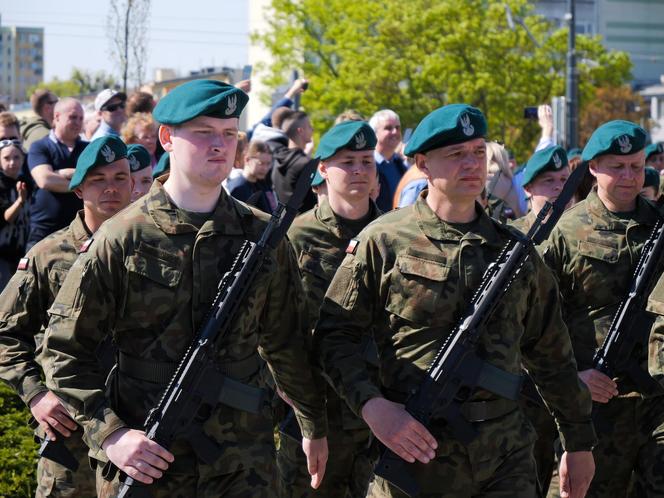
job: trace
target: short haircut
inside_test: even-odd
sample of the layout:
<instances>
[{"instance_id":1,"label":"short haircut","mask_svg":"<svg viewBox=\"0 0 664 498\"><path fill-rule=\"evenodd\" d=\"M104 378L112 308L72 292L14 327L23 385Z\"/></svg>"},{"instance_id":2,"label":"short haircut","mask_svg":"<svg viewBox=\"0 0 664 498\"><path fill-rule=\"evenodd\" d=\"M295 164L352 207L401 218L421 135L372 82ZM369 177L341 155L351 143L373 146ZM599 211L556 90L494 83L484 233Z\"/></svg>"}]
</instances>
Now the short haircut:
<instances>
[{"instance_id":1,"label":"short haircut","mask_svg":"<svg viewBox=\"0 0 664 498\"><path fill-rule=\"evenodd\" d=\"M376 131L382 122L390 118L395 119L400 123L400 119L397 113L390 109L382 109L373 114L369 121L369 124L374 131Z\"/></svg>"},{"instance_id":2,"label":"short haircut","mask_svg":"<svg viewBox=\"0 0 664 498\"><path fill-rule=\"evenodd\" d=\"M83 108L81 103L77 99L70 97L66 97L59 100L54 109L54 113L60 113L64 110L72 106L73 103Z\"/></svg>"},{"instance_id":3,"label":"short haircut","mask_svg":"<svg viewBox=\"0 0 664 498\"><path fill-rule=\"evenodd\" d=\"M334 123L335 125L346 121L365 121L365 119L358 111L351 109L347 109L337 116Z\"/></svg>"},{"instance_id":4,"label":"short haircut","mask_svg":"<svg viewBox=\"0 0 664 498\"><path fill-rule=\"evenodd\" d=\"M288 107L282 106L284 107L279 107L274 110L271 117L272 125L274 128L281 129L281 126L284 120L295 112Z\"/></svg>"},{"instance_id":5,"label":"short haircut","mask_svg":"<svg viewBox=\"0 0 664 498\"><path fill-rule=\"evenodd\" d=\"M136 113L152 113L155 103L153 95L147 92L138 91L129 96L126 103L126 110L128 117Z\"/></svg>"},{"instance_id":6,"label":"short haircut","mask_svg":"<svg viewBox=\"0 0 664 498\"><path fill-rule=\"evenodd\" d=\"M12 112L6 111L0 113L0 126L6 127L15 126L18 128L20 127L18 118Z\"/></svg>"},{"instance_id":7,"label":"short haircut","mask_svg":"<svg viewBox=\"0 0 664 498\"><path fill-rule=\"evenodd\" d=\"M256 140L251 140L248 145L246 155L248 157L254 157L258 154L266 153L271 155L271 151L269 147L265 142Z\"/></svg>"},{"instance_id":8,"label":"short haircut","mask_svg":"<svg viewBox=\"0 0 664 498\"><path fill-rule=\"evenodd\" d=\"M38 89L31 95L30 100L31 106L33 110L37 115L41 114L43 107L50 99L57 97L50 90L46 89Z\"/></svg>"},{"instance_id":9,"label":"short haircut","mask_svg":"<svg viewBox=\"0 0 664 498\"><path fill-rule=\"evenodd\" d=\"M129 117L121 131L121 136L123 141L128 144L135 142L137 138L136 133L137 125L150 126L154 128L156 134L158 128L157 124L151 114L147 113L135 113Z\"/></svg>"},{"instance_id":10,"label":"short haircut","mask_svg":"<svg viewBox=\"0 0 664 498\"><path fill-rule=\"evenodd\" d=\"M290 115L286 116L281 125L281 128L291 140L296 136L297 129L302 126L305 120L308 119L308 115L304 112L300 111L293 111Z\"/></svg>"}]
</instances>

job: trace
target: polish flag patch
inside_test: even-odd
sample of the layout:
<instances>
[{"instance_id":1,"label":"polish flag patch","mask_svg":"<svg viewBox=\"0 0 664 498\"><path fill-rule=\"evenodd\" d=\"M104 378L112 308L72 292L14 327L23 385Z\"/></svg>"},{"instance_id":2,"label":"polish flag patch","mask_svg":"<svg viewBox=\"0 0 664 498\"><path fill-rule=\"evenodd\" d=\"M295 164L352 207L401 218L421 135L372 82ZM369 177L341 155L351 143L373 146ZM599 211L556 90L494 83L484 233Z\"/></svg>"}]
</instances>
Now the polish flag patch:
<instances>
[{"instance_id":1,"label":"polish flag patch","mask_svg":"<svg viewBox=\"0 0 664 498\"><path fill-rule=\"evenodd\" d=\"M87 252L93 241L93 239L91 238L85 241L81 246L79 250L79 253L83 253Z\"/></svg>"},{"instance_id":2,"label":"polish flag patch","mask_svg":"<svg viewBox=\"0 0 664 498\"><path fill-rule=\"evenodd\" d=\"M357 248L359 244L359 240L357 239L351 239L345 251L348 254L355 254Z\"/></svg>"},{"instance_id":3,"label":"polish flag patch","mask_svg":"<svg viewBox=\"0 0 664 498\"><path fill-rule=\"evenodd\" d=\"M29 265L29 258L25 257L20 259L17 268L17 270L24 271L28 269Z\"/></svg>"}]
</instances>

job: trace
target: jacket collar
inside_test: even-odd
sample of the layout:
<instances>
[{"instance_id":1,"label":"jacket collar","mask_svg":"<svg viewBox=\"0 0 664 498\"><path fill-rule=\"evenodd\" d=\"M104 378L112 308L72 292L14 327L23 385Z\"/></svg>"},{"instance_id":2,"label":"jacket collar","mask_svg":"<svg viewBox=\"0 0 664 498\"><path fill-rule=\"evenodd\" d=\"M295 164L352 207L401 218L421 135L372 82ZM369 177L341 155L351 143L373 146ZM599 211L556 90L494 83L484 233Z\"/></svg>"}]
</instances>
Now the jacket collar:
<instances>
[{"instance_id":1,"label":"jacket collar","mask_svg":"<svg viewBox=\"0 0 664 498\"><path fill-rule=\"evenodd\" d=\"M597 194L596 187L587 195L587 211L594 229L601 230L609 230L624 229L626 222L618 217L607 209ZM637 195L636 206L633 217L627 223L628 227L635 225L654 225L660 216L656 208L651 203Z\"/></svg>"},{"instance_id":2,"label":"jacket collar","mask_svg":"<svg viewBox=\"0 0 664 498\"><path fill-rule=\"evenodd\" d=\"M346 224L346 220L335 213L332 209L327 198L324 198L316 209L316 218L339 239L349 239L355 237L357 234ZM374 201L370 199L369 202L369 219L372 220L376 219L381 213Z\"/></svg>"}]
</instances>

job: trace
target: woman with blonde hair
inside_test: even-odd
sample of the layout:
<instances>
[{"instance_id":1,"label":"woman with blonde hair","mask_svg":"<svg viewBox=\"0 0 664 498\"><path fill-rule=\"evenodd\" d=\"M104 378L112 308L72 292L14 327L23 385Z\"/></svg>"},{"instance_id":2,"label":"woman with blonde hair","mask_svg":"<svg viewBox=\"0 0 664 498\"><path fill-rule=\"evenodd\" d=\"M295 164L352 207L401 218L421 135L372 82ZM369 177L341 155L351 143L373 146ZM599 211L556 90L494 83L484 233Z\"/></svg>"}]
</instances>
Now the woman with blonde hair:
<instances>
[{"instance_id":1,"label":"woman with blonde hair","mask_svg":"<svg viewBox=\"0 0 664 498\"><path fill-rule=\"evenodd\" d=\"M525 214L520 211L517 187L514 185L513 176L509 163L509 155L505 147L497 142L487 141L486 146L487 170L487 182L486 187L489 206L489 213L493 218L501 220L518 218Z\"/></svg>"},{"instance_id":2,"label":"woman with blonde hair","mask_svg":"<svg viewBox=\"0 0 664 498\"><path fill-rule=\"evenodd\" d=\"M157 144L157 136L158 126L151 114L145 113L136 113L129 117L121 131L121 136L123 140L127 145L134 144L139 144L144 146L150 154L151 158L151 165L153 169L157 162L156 154Z\"/></svg>"}]
</instances>

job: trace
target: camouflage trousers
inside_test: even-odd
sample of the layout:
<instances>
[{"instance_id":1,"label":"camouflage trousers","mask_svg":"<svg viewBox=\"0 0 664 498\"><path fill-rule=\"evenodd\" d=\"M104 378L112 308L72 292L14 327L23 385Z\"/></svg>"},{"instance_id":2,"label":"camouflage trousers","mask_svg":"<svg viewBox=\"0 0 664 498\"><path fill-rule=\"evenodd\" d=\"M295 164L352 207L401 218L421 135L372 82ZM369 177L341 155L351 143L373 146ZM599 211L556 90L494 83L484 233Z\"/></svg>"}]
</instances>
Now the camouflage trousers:
<instances>
[{"instance_id":1,"label":"camouflage trousers","mask_svg":"<svg viewBox=\"0 0 664 498\"><path fill-rule=\"evenodd\" d=\"M370 435L368 430L357 430L340 434L330 429L328 436L329 454L324 479L319 488L315 490L310 486L311 478L307 470L306 458L299 442L292 438L281 434L279 449L277 454L279 498L300 498L313 497L348 498L365 497L370 480L373 475L373 468L376 458L369 443Z\"/></svg>"},{"instance_id":2,"label":"camouflage trousers","mask_svg":"<svg viewBox=\"0 0 664 498\"><path fill-rule=\"evenodd\" d=\"M543 403L538 403L527 398L523 397L520 401L521 407L528 419L534 427L537 434L537 440L535 443L533 451L537 469L538 492L536 496L540 498L546 497L556 465L556 461L554 445L559 436L555 420Z\"/></svg>"},{"instance_id":3,"label":"camouflage trousers","mask_svg":"<svg viewBox=\"0 0 664 498\"><path fill-rule=\"evenodd\" d=\"M245 468L222 475L211 466L200 464L196 475L178 473L177 469L170 469L164 473L163 477L154 482L147 489L153 498L273 498L275 490L273 458L260 459L253 468ZM120 485L120 478L117 473L110 482L103 477L103 464L99 462L96 479L98 498L113 498L117 496Z\"/></svg>"},{"instance_id":4,"label":"camouflage trousers","mask_svg":"<svg viewBox=\"0 0 664 498\"><path fill-rule=\"evenodd\" d=\"M88 455L88 448L82 440L82 431L80 428L65 440L67 449L73 453L79 463L78 471L74 472L59 464L44 458L39 458L37 469L37 483L36 498L54 497L91 498L96 496L95 485L95 473L90 467Z\"/></svg>"},{"instance_id":5,"label":"camouflage trousers","mask_svg":"<svg viewBox=\"0 0 664 498\"><path fill-rule=\"evenodd\" d=\"M532 454L532 444L528 444L495 461L473 462L462 452L444 456L440 455L428 464L409 465L408 469L418 469L411 474L421 486L421 492L417 497L426 498L465 498L472 497L499 498L533 498L536 494L535 463ZM366 498L382 498L387 497L404 498L408 496L380 477L376 477L369 490Z\"/></svg>"}]
</instances>

